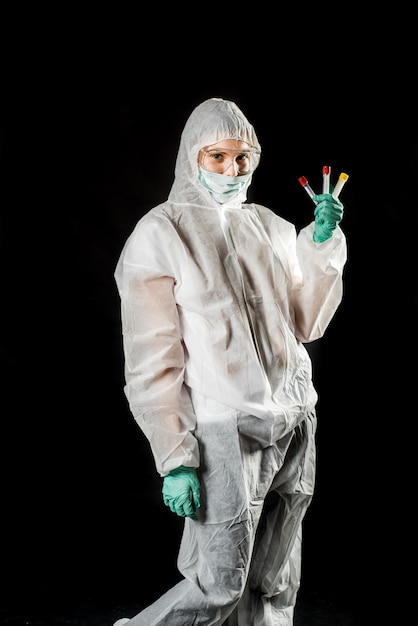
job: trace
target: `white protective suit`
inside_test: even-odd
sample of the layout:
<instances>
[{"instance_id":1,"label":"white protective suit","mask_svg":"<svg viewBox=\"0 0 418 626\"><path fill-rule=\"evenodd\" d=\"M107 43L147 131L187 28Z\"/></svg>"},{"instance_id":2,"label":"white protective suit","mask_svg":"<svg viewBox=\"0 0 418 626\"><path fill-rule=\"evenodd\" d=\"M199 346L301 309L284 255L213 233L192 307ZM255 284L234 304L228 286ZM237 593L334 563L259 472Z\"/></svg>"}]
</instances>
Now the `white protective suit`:
<instances>
[{"instance_id":1,"label":"white protective suit","mask_svg":"<svg viewBox=\"0 0 418 626\"><path fill-rule=\"evenodd\" d=\"M177 565L185 579L128 622L128 626L187 626L227 624L231 626L291 626L301 570L301 523L313 495L315 471L316 392L311 381L311 361L303 344L322 337L342 299L342 279L346 256L346 239L339 226L325 243L313 243L313 222L297 233L293 225L262 205L245 203L247 186L230 202L220 205L198 180L198 150L225 139L239 139L261 150L254 129L235 104L215 97L199 105L192 113L182 133L175 170L175 178L167 201L150 210L137 224L123 249L115 274L121 300L127 397L133 416L149 440L156 467L162 477L181 465L196 467L201 485L201 507L196 521L186 518Z\"/></svg>"}]
</instances>

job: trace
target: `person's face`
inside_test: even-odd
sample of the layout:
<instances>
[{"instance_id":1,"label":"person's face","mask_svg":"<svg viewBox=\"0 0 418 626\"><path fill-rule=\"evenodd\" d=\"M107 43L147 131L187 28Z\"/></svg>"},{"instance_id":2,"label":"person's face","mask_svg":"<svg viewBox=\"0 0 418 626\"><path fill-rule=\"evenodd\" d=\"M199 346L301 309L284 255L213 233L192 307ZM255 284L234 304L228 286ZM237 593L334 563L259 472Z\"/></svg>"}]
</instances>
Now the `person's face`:
<instances>
[{"instance_id":1,"label":"person's face","mask_svg":"<svg viewBox=\"0 0 418 626\"><path fill-rule=\"evenodd\" d=\"M251 164L252 156L252 149L250 145L243 141L232 139L226 139L201 149L199 153L199 164L204 170L215 173L231 176L239 176L248 173L252 168Z\"/></svg>"}]
</instances>

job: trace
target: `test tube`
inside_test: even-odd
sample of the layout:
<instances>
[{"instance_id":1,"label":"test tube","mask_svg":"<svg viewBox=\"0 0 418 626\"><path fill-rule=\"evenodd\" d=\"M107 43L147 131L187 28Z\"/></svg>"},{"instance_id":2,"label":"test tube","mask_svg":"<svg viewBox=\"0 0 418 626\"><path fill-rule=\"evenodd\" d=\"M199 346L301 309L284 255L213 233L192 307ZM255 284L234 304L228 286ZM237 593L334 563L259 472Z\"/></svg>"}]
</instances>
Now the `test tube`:
<instances>
[{"instance_id":1,"label":"test tube","mask_svg":"<svg viewBox=\"0 0 418 626\"><path fill-rule=\"evenodd\" d=\"M338 180L332 193L333 198L338 198L339 195L344 185L347 181L349 177L346 173L342 172L340 175Z\"/></svg>"},{"instance_id":2,"label":"test tube","mask_svg":"<svg viewBox=\"0 0 418 626\"><path fill-rule=\"evenodd\" d=\"M332 167L324 165L322 169L323 181L323 186L322 193L325 194L329 194L330 184L330 178L331 168Z\"/></svg>"},{"instance_id":3,"label":"test tube","mask_svg":"<svg viewBox=\"0 0 418 626\"><path fill-rule=\"evenodd\" d=\"M313 198L313 197L315 194L313 190L309 184L308 180L303 176L302 176L298 178L298 180L299 182L311 198ZM315 201L313 202L316 204L317 204Z\"/></svg>"}]
</instances>

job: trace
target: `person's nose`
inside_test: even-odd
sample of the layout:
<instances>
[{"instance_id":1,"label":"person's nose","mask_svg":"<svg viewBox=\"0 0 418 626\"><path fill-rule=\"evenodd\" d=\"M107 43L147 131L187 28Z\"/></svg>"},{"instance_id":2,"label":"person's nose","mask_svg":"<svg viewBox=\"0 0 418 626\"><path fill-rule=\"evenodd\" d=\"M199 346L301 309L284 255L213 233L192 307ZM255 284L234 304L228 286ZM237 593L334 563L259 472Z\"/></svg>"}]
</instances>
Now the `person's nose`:
<instances>
[{"instance_id":1,"label":"person's nose","mask_svg":"<svg viewBox=\"0 0 418 626\"><path fill-rule=\"evenodd\" d=\"M238 175L239 173L239 169L238 164L235 159L233 159L224 172L225 175L234 177Z\"/></svg>"}]
</instances>

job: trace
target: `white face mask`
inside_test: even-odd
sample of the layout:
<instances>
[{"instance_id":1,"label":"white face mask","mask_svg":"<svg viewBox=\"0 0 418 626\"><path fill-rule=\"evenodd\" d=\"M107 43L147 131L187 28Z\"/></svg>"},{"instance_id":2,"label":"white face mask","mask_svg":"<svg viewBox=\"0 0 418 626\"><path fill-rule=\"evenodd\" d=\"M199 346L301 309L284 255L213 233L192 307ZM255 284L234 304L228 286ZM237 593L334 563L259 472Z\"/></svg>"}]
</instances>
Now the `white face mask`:
<instances>
[{"instance_id":1,"label":"white face mask","mask_svg":"<svg viewBox=\"0 0 418 626\"><path fill-rule=\"evenodd\" d=\"M224 203L230 200L238 194L246 185L252 176L252 172L238 176L229 176L208 171L201 168L199 170L198 179L201 183L210 193L214 199L220 203Z\"/></svg>"}]
</instances>

